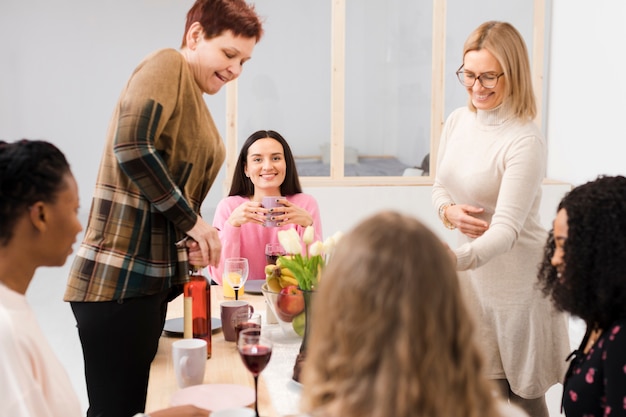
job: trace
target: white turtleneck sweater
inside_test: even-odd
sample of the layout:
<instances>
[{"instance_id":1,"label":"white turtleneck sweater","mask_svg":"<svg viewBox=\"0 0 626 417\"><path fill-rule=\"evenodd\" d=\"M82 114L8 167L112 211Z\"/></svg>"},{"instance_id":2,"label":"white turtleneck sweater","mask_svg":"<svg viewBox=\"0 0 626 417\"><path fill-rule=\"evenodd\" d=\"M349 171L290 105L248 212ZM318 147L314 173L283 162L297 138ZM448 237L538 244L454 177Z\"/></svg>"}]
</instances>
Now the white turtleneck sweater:
<instances>
[{"instance_id":1,"label":"white turtleneck sweater","mask_svg":"<svg viewBox=\"0 0 626 417\"><path fill-rule=\"evenodd\" d=\"M438 167L432 197L435 209L446 203L467 204L484 208L484 213L480 217L490 224L489 228L480 238L472 239L458 232L458 247L454 249L457 259L457 269L464 272L460 276L469 306L476 315L478 326L478 340L486 353L488 377L495 379L507 379L516 394L526 398L535 398L545 394L549 387L562 380L565 370L565 359L570 349L565 316L554 311L550 301L536 288L538 265L542 259L547 233L540 223L539 210L541 199L541 185L546 171L546 143L533 121L516 119L504 104L493 110L473 112L466 107L455 110L446 120L437 157Z\"/></svg>"}]
</instances>

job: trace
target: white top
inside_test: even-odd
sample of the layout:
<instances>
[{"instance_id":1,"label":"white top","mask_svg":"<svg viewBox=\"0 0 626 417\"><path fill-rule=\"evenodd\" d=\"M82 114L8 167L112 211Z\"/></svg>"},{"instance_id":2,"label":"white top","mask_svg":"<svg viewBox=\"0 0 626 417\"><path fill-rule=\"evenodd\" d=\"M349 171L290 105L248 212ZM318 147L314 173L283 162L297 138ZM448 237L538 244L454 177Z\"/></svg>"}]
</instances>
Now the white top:
<instances>
[{"instance_id":1,"label":"white top","mask_svg":"<svg viewBox=\"0 0 626 417\"><path fill-rule=\"evenodd\" d=\"M484 214L479 216L491 225L480 238L472 239L458 232L458 246L454 251L457 257L457 270L466 272L460 274L464 294L477 319L478 332L477 337L487 362L487 376L492 379L507 378L514 393L525 398L537 398L562 379L566 369L565 359L570 351L566 316L555 311L550 300L544 297L537 285L538 264L542 261L547 232L540 223L539 210L541 199L541 186L546 170L546 144L539 130L533 122L515 119L503 105L493 110L472 112L466 107L455 110L446 121L437 158L438 168L432 195L433 204L436 210L444 203L468 204L484 208Z\"/></svg>"},{"instance_id":2,"label":"white top","mask_svg":"<svg viewBox=\"0 0 626 417\"><path fill-rule=\"evenodd\" d=\"M28 304L25 296L0 284L0 416L13 417L83 417L81 406L65 370L53 352L39 326L34 313Z\"/></svg>"}]
</instances>

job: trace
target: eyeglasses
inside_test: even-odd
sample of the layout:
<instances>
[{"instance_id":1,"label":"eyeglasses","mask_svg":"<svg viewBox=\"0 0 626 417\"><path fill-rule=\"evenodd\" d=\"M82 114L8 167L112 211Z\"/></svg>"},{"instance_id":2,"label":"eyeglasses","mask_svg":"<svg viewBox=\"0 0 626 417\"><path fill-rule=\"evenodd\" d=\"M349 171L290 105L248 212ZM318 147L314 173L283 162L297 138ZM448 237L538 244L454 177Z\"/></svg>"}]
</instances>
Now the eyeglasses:
<instances>
[{"instance_id":1,"label":"eyeglasses","mask_svg":"<svg viewBox=\"0 0 626 417\"><path fill-rule=\"evenodd\" d=\"M469 88L474 86L477 79L483 87L489 89L495 88L497 84L499 78L504 75L504 73L498 74L494 72L490 72L484 73L477 77L474 73L463 71L463 65L455 72L458 78L462 85Z\"/></svg>"}]
</instances>

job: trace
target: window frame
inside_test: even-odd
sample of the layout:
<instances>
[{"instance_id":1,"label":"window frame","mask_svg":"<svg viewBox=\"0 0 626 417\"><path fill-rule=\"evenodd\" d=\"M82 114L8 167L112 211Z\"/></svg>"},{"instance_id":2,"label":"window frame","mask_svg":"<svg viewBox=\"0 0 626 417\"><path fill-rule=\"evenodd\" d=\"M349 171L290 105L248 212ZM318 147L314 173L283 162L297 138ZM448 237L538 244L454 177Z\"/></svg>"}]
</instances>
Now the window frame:
<instances>
[{"instance_id":1,"label":"window frame","mask_svg":"<svg viewBox=\"0 0 626 417\"><path fill-rule=\"evenodd\" d=\"M345 176L344 169L345 93L345 74L346 2L351 0L331 0L331 83L330 176L300 176L302 187L382 186L432 185L436 171L436 158L441 134L445 120L445 74L446 16L447 4L446 0L433 0L432 35L431 107L430 130L430 170L428 176ZM533 0L533 34L532 45L529 50L532 65L531 69L537 107L536 123L541 128L543 119L544 61L545 29L546 5L545 0ZM226 190L230 187L230 178L232 178L238 154L238 85L236 80L226 85L226 148L227 154L225 163L226 171Z\"/></svg>"}]
</instances>

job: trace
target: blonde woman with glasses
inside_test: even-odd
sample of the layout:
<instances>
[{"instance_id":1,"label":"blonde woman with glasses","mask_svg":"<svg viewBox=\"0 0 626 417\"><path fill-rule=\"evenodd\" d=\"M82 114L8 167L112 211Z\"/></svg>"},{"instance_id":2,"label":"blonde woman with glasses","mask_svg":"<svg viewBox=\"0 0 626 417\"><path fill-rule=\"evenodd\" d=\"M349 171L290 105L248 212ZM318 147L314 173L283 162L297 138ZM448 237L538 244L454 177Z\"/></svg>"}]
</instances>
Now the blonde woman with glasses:
<instances>
[{"instance_id":1,"label":"blonde woman with glasses","mask_svg":"<svg viewBox=\"0 0 626 417\"><path fill-rule=\"evenodd\" d=\"M438 168L432 193L433 204L443 224L449 229L457 229L458 244L454 249L457 271L465 271L461 277L467 299L479 324L478 339L487 360L486 375L496 382L504 396L522 407L533 417L549 417L544 395L550 387L560 381L565 365L563 358L569 350L566 316L557 312L536 286L538 265L541 261L547 232L541 225L539 214L542 182L546 171L546 142L535 123L536 109L527 50L523 38L510 23L491 21L482 24L469 36L464 45L462 65L457 72L459 80L468 93L468 105L453 112L445 123L437 157Z\"/></svg>"}]
</instances>

